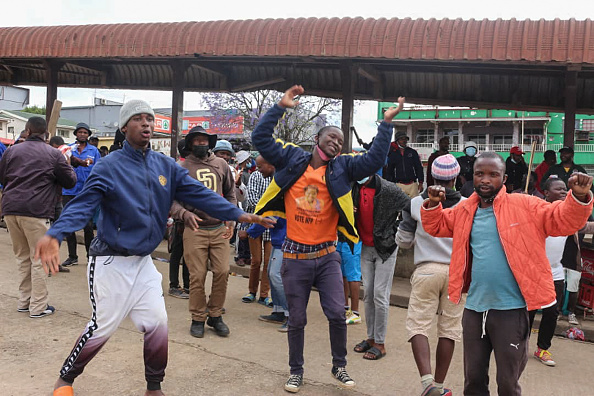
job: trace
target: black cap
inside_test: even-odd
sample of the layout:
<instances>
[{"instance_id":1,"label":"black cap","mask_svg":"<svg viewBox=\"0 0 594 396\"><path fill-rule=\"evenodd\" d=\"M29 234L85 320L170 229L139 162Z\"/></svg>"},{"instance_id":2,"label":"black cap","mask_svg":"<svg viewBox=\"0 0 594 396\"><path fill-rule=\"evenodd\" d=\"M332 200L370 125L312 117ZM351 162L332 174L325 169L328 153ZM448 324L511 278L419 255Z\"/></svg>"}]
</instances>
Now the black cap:
<instances>
[{"instance_id":1,"label":"black cap","mask_svg":"<svg viewBox=\"0 0 594 396\"><path fill-rule=\"evenodd\" d=\"M83 122L77 124L75 129L73 133L76 137L76 133L79 129L83 129L87 130L89 136L93 135L92 134L92 132L87 124Z\"/></svg>"},{"instance_id":2,"label":"black cap","mask_svg":"<svg viewBox=\"0 0 594 396\"><path fill-rule=\"evenodd\" d=\"M402 138L407 138L405 139L409 140L409 138L405 132L397 132L395 135L394 140L397 141Z\"/></svg>"},{"instance_id":3,"label":"black cap","mask_svg":"<svg viewBox=\"0 0 594 396\"><path fill-rule=\"evenodd\" d=\"M566 151L571 153L572 154L574 153L574 149L573 148L568 146L566 146L562 147L559 151L560 153Z\"/></svg>"}]
</instances>

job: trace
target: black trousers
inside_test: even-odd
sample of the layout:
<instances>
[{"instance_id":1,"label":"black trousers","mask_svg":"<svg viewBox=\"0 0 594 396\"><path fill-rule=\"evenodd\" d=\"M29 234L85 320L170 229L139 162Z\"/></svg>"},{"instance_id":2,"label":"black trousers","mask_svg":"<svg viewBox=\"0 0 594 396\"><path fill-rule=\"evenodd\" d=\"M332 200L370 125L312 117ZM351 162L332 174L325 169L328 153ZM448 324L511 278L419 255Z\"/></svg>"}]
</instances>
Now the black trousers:
<instances>
[{"instance_id":1,"label":"black trousers","mask_svg":"<svg viewBox=\"0 0 594 396\"><path fill-rule=\"evenodd\" d=\"M179 268L181 264L183 266L182 271L183 287L188 290L190 285L189 271L183 258L184 249L183 246L183 226L176 223L171 231L173 234L172 238L169 265L169 278L170 288L179 288Z\"/></svg>"},{"instance_id":2,"label":"black trousers","mask_svg":"<svg viewBox=\"0 0 594 396\"><path fill-rule=\"evenodd\" d=\"M502 396L521 396L521 388L519 384L519 379L526 365L528 357L528 343L530 330L528 312L525 308L509 310L491 310L484 312L478 312L467 309L464 310L462 321L463 329L464 363L465 380L464 387L464 396L489 396L489 366L491 353L494 352L497 371L496 378L498 389L498 394Z\"/></svg>"},{"instance_id":3,"label":"black trousers","mask_svg":"<svg viewBox=\"0 0 594 396\"><path fill-rule=\"evenodd\" d=\"M88 258L91 241L94 237L93 225L92 218L85 226L83 229L84 233L84 241L86 250L86 254ZM68 235L67 234L66 239L68 248L69 258L76 259L78 258L77 251L77 241L75 233L72 233ZM64 195L62 198L64 208L75 196Z\"/></svg>"},{"instance_id":4,"label":"black trousers","mask_svg":"<svg viewBox=\"0 0 594 396\"><path fill-rule=\"evenodd\" d=\"M559 281L554 281L557 303L550 307L542 309L542 316L539 329L537 344L540 349L548 350L551 346L551 342L554 335L555 327L556 329L557 318L559 314L559 308L563 302L564 287L564 280L557 280ZM531 329L532 327L537 310L529 311L530 327Z\"/></svg>"}]
</instances>

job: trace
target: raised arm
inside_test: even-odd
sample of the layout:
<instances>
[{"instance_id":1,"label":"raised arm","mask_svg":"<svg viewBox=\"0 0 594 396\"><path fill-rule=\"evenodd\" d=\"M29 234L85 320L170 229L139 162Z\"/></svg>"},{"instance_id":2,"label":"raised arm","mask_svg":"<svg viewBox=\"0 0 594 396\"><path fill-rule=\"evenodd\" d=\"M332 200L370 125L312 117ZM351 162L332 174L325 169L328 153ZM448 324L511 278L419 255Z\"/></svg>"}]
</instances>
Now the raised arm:
<instances>
[{"instance_id":1,"label":"raised arm","mask_svg":"<svg viewBox=\"0 0 594 396\"><path fill-rule=\"evenodd\" d=\"M389 149L393 129L392 120L402 109L405 101L404 96L398 99L399 104L397 108L393 107L385 111L383 120L378 127L378 132L371 147L367 153L361 155L357 155L351 158L349 169L350 173L350 178L354 181L359 180L376 172L384 166Z\"/></svg>"},{"instance_id":2,"label":"raised arm","mask_svg":"<svg viewBox=\"0 0 594 396\"><path fill-rule=\"evenodd\" d=\"M535 215L539 217L540 223L543 224L545 234L549 236L558 236L571 235L583 227L592 211L593 202L591 190L593 177L582 173L574 173L568 181L571 190L564 201L557 201L551 204L543 204L539 200Z\"/></svg>"},{"instance_id":3,"label":"raised arm","mask_svg":"<svg viewBox=\"0 0 594 396\"><path fill-rule=\"evenodd\" d=\"M266 160L278 169L284 168L292 155L303 150L292 143L286 143L279 139L273 137L274 130L279 120L285 113L286 108L294 108L299 103L295 99L295 97L304 93L303 87L299 85L295 85L287 90L279 102L269 109L259 122L252 134L252 142L255 147Z\"/></svg>"},{"instance_id":4,"label":"raised arm","mask_svg":"<svg viewBox=\"0 0 594 396\"><path fill-rule=\"evenodd\" d=\"M441 202L446 200L445 192L445 188L441 186L431 186L427 188L429 197L421 206L421 222L424 229L427 233L435 237L453 237L453 232L455 225L455 211L459 206L453 208L443 209Z\"/></svg>"}]
</instances>

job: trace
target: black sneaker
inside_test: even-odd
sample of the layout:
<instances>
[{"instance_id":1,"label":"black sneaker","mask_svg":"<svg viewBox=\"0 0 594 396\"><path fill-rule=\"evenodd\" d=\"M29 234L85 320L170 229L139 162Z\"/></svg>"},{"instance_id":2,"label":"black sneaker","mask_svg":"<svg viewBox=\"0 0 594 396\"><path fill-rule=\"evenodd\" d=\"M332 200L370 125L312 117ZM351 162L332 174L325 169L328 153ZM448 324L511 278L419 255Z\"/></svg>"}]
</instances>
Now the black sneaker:
<instances>
[{"instance_id":1,"label":"black sneaker","mask_svg":"<svg viewBox=\"0 0 594 396\"><path fill-rule=\"evenodd\" d=\"M53 306L47 305L46 309L40 313L38 314L30 314L30 318L41 318L52 314L55 312L55 308Z\"/></svg>"},{"instance_id":2,"label":"black sneaker","mask_svg":"<svg viewBox=\"0 0 594 396\"><path fill-rule=\"evenodd\" d=\"M294 393L298 392L303 384L303 375L293 374L295 375L290 375L290 376L284 386L284 389L289 392Z\"/></svg>"},{"instance_id":3,"label":"black sneaker","mask_svg":"<svg viewBox=\"0 0 594 396\"><path fill-rule=\"evenodd\" d=\"M29 308L27 307L25 308L19 308L18 307L17 312L22 313L27 313L29 312Z\"/></svg>"},{"instance_id":4,"label":"black sneaker","mask_svg":"<svg viewBox=\"0 0 594 396\"><path fill-rule=\"evenodd\" d=\"M64 267L65 267L73 265L78 265L78 258L72 258L68 257L61 265Z\"/></svg>"},{"instance_id":5,"label":"black sneaker","mask_svg":"<svg viewBox=\"0 0 594 396\"><path fill-rule=\"evenodd\" d=\"M204 336L204 326L205 322L192 320L192 322L190 330L190 334L194 337L199 338L203 338Z\"/></svg>"},{"instance_id":6,"label":"black sneaker","mask_svg":"<svg viewBox=\"0 0 594 396\"><path fill-rule=\"evenodd\" d=\"M218 335L222 337L226 337L229 335L230 331L227 325L223 322L222 317L208 317L207 322L206 322L208 326L213 327L213 329L216 333Z\"/></svg>"},{"instance_id":7,"label":"black sneaker","mask_svg":"<svg viewBox=\"0 0 594 396\"><path fill-rule=\"evenodd\" d=\"M274 312L269 315L260 315L258 319L265 322L273 323L278 324L282 324L285 322L286 318L283 312Z\"/></svg>"},{"instance_id":8,"label":"black sneaker","mask_svg":"<svg viewBox=\"0 0 594 396\"><path fill-rule=\"evenodd\" d=\"M333 366L331 372L334 378L338 380L339 382L339 386L345 388L354 388L356 384L348 374L345 367L339 367Z\"/></svg>"}]
</instances>

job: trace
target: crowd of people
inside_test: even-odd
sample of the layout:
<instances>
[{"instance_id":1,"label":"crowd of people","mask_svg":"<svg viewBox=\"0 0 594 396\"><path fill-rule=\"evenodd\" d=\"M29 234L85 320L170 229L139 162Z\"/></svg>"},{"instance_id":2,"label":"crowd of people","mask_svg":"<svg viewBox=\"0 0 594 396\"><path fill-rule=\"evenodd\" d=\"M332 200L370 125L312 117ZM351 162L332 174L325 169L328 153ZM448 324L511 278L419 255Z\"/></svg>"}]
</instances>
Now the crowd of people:
<instances>
[{"instance_id":1,"label":"crowd of people","mask_svg":"<svg viewBox=\"0 0 594 396\"><path fill-rule=\"evenodd\" d=\"M528 359L528 342L536 310L543 310L534 358L549 366L556 365L549 350L555 326L567 290L568 323L576 325L575 307L580 275L580 238L594 230L592 219L592 178L573 162L573 149L564 146L557 166L555 152L548 151L534 172L529 172L520 147L514 146L506 160L494 152L479 152L475 142L464 142L463 156L457 159L449 152L449 137L443 137L424 170L418 153L408 145L408 135L394 131L392 120L402 110L405 100L399 97L398 106L387 110L372 142L361 155L341 155L345 135L338 127L326 126L316 133L312 153L274 137L275 127L287 110L296 106L305 89L297 84L286 91L280 102L267 111L251 135L256 157L197 125L178 143L179 162L149 150L154 126L154 111L145 101L131 100L120 111L121 143L108 154L91 143L92 130L83 122L75 128L76 143L69 145L56 136L47 143L47 125L42 117L32 117L27 123L24 142L0 153L0 182L3 186L2 208L20 270L18 310L38 319L56 312L49 303L46 274L69 271L79 260L74 232L84 230L92 316L61 368L53 396L74 395L73 383L127 316L144 334L146 395L160 395L168 357L167 318L160 274L149 256L163 238L170 217L169 296L188 300L191 337L204 338L206 324L220 337L228 337L232 329L223 321L230 265L234 252L237 265L250 267L247 294L240 299L244 303L257 302L273 310L257 319L277 325L280 332L287 333L289 374L283 389L294 394L304 385L304 338L310 293L315 286L328 323L332 365L330 372L341 388L354 388L356 383L346 369L349 348L367 360L378 360L387 355L386 339L392 283L399 249L413 249L415 267L405 328L418 371L423 396L453 395L445 385L456 342L464 344L464 394L488 394L490 355L495 352L499 395L521 395L519 380ZM348 347L347 327L364 322L368 338ZM436 370L431 368L430 331L437 314ZM58 245L66 238L69 256L61 263ZM205 291L208 271L212 273L211 291ZM360 286L364 291L362 312L359 308Z\"/></svg>"}]
</instances>

